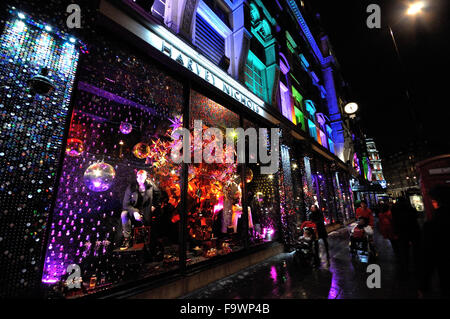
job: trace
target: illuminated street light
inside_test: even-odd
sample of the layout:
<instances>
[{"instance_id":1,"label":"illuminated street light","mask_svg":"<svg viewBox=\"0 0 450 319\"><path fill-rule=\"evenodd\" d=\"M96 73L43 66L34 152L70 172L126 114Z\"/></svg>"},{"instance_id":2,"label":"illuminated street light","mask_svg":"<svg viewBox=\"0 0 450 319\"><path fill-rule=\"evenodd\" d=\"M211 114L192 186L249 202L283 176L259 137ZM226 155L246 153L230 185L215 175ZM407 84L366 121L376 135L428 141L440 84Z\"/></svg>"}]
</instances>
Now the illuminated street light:
<instances>
[{"instance_id":1,"label":"illuminated street light","mask_svg":"<svg viewBox=\"0 0 450 319\"><path fill-rule=\"evenodd\" d=\"M409 9L408 7L407 14L410 15L415 15L421 12L425 5L423 1L418 1L420 2L417 2L410 4Z\"/></svg>"},{"instance_id":2,"label":"illuminated street light","mask_svg":"<svg viewBox=\"0 0 450 319\"><path fill-rule=\"evenodd\" d=\"M356 112L358 109L358 105L355 103L353 102L349 102L351 103L346 104L344 108L344 111L348 114L350 115L356 113Z\"/></svg>"}]
</instances>

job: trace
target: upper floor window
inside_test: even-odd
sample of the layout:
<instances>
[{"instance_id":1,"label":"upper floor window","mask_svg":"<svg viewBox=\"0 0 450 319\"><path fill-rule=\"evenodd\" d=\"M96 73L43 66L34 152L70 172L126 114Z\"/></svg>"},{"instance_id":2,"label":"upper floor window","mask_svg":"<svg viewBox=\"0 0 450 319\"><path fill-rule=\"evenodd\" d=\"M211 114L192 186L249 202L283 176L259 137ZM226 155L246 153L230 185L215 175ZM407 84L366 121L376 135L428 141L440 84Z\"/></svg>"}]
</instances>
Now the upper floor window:
<instances>
[{"instance_id":1,"label":"upper floor window","mask_svg":"<svg viewBox=\"0 0 450 319\"><path fill-rule=\"evenodd\" d=\"M265 66L250 50L249 52L247 60L245 67L245 83L250 90L258 96L264 100L266 99L265 88Z\"/></svg>"},{"instance_id":2,"label":"upper floor window","mask_svg":"<svg viewBox=\"0 0 450 319\"><path fill-rule=\"evenodd\" d=\"M280 94L281 106L282 114L287 118L292 121L294 120L295 122L295 116L293 116L292 107L291 107L289 91L287 87L281 82L280 83Z\"/></svg>"},{"instance_id":3,"label":"upper floor window","mask_svg":"<svg viewBox=\"0 0 450 319\"><path fill-rule=\"evenodd\" d=\"M225 9L224 10L224 6L220 1L214 0L202 0L217 16L227 27L230 27L229 19L229 15Z\"/></svg>"},{"instance_id":4,"label":"upper floor window","mask_svg":"<svg viewBox=\"0 0 450 319\"><path fill-rule=\"evenodd\" d=\"M196 17L195 38L195 43L200 52L211 59L214 63L218 65L225 53L225 40L208 22L201 14L197 13Z\"/></svg>"},{"instance_id":5,"label":"upper floor window","mask_svg":"<svg viewBox=\"0 0 450 319\"><path fill-rule=\"evenodd\" d=\"M314 138L317 142L318 140L317 129L315 123L312 121L308 119L308 124L309 132L310 136Z\"/></svg>"},{"instance_id":6,"label":"upper floor window","mask_svg":"<svg viewBox=\"0 0 450 319\"><path fill-rule=\"evenodd\" d=\"M309 62L308 62L303 54L300 54L301 63L302 67L305 71L308 71L310 65Z\"/></svg>"},{"instance_id":7,"label":"upper floor window","mask_svg":"<svg viewBox=\"0 0 450 319\"><path fill-rule=\"evenodd\" d=\"M166 6L166 2L169 0L155 0L153 5L151 9L152 14L164 20L165 10Z\"/></svg>"},{"instance_id":8,"label":"upper floor window","mask_svg":"<svg viewBox=\"0 0 450 319\"><path fill-rule=\"evenodd\" d=\"M300 124L302 129L306 131L305 120L303 111L302 100L303 102L303 97L292 85L292 93L294 100L295 123L295 124L299 125Z\"/></svg>"},{"instance_id":9,"label":"upper floor window","mask_svg":"<svg viewBox=\"0 0 450 319\"><path fill-rule=\"evenodd\" d=\"M315 121L315 117L316 109L313 101L309 100L305 100L306 110L310 118L314 121Z\"/></svg>"}]
</instances>

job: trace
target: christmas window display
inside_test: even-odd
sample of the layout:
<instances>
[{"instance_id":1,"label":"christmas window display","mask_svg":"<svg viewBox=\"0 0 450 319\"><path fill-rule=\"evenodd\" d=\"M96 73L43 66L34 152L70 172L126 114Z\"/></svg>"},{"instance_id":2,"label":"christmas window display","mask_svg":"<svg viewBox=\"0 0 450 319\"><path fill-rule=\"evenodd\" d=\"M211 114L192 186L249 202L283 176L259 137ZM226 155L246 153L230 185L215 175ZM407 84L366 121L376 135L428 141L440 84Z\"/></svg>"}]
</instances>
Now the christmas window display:
<instances>
[{"instance_id":1,"label":"christmas window display","mask_svg":"<svg viewBox=\"0 0 450 319\"><path fill-rule=\"evenodd\" d=\"M343 194L344 204L344 213L347 219L348 220L354 217L354 213L355 211L353 203L354 203L353 194L350 183L350 178L348 174L344 172L340 171L339 172L339 179L342 185L341 188Z\"/></svg>"},{"instance_id":2,"label":"christmas window display","mask_svg":"<svg viewBox=\"0 0 450 319\"><path fill-rule=\"evenodd\" d=\"M220 163L216 161L207 163L204 158L200 163L194 162L188 165L187 216L188 237L187 246L187 265L198 263L220 255L224 255L243 249L243 235L241 219L242 209L242 185L240 179L240 175L236 161L232 163ZM231 111L200 94L191 90L190 111L190 128L192 133L195 125L194 121L201 124L201 141L192 139L193 143L197 143L198 151L205 156L206 145L210 144L215 137L208 138L205 133L208 128L218 128L226 141L227 129L239 127L239 116ZM236 151L223 143L223 154ZM191 154L194 160L195 150ZM207 154L212 156L216 154Z\"/></svg>"},{"instance_id":3,"label":"christmas window display","mask_svg":"<svg viewBox=\"0 0 450 319\"><path fill-rule=\"evenodd\" d=\"M171 132L182 126L182 87L180 83L164 73L161 69L135 52L125 51L118 43L100 38L85 57L80 69L62 170L50 232L42 282L50 283L61 282L67 296L95 292L115 285L156 275L179 268L179 221L176 217L180 196L180 165L173 163L170 158ZM74 273L68 265L76 265Z\"/></svg>"},{"instance_id":4,"label":"christmas window display","mask_svg":"<svg viewBox=\"0 0 450 319\"><path fill-rule=\"evenodd\" d=\"M292 176L292 171L290 155L290 148L282 143L280 151L280 162L279 183L281 224L283 231L283 241L288 245L293 245L295 242L295 221L296 213L294 209L294 192Z\"/></svg>"},{"instance_id":5,"label":"christmas window display","mask_svg":"<svg viewBox=\"0 0 450 319\"><path fill-rule=\"evenodd\" d=\"M300 164L301 164L300 168L302 171L302 184L304 199L306 207L306 210L305 221L309 215L310 210L312 205L319 205L318 201L317 192L316 181L312 173L311 162L311 158L307 156L301 157Z\"/></svg>"},{"instance_id":6,"label":"christmas window display","mask_svg":"<svg viewBox=\"0 0 450 319\"><path fill-rule=\"evenodd\" d=\"M333 181L334 177L333 172L336 168L336 166L332 161L331 163L327 162L323 162L323 168L325 179L326 192L327 196L328 215L331 223L338 223L342 222L342 216L339 209L335 186Z\"/></svg>"},{"instance_id":7,"label":"christmas window display","mask_svg":"<svg viewBox=\"0 0 450 319\"><path fill-rule=\"evenodd\" d=\"M340 221L345 221L349 218L345 212L343 185L339 179L339 174L336 170L334 173L333 171L333 185L335 192L335 200L337 207L338 217Z\"/></svg>"},{"instance_id":8,"label":"christmas window display","mask_svg":"<svg viewBox=\"0 0 450 319\"><path fill-rule=\"evenodd\" d=\"M277 174L261 174L260 163L250 163L247 160L246 167L246 187L247 193L246 200L251 213L251 218L253 227L249 228L249 240L251 245L255 245L273 241L276 241L279 237L280 221L280 199ZM254 128L259 132L259 127L254 123L244 119L244 129ZM270 150L270 140L269 131L265 129L267 144L267 150ZM247 151L247 158L250 156ZM261 137L258 134L258 139Z\"/></svg>"},{"instance_id":9,"label":"christmas window display","mask_svg":"<svg viewBox=\"0 0 450 319\"><path fill-rule=\"evenodd\" d=\"M306 221L306 211L307 203L304 196L303 191L303 180L304 168L301 162L297 160L295 155L302 150L292 146L289 150L290 160L290 169L292 181L292 190L291 194L292 198L292 204L293 206L288 223L290 237L294 240L300 236L300 226L302 222ZM284 168L283 172L286 170ZM289 163L286 163L285 166Z\"/></svg>"},{"instance_id":10,"label":"christmas window display","mask_svg":"<svg viewBox=\"0 0 450 319\"><path fill-rule=\"evenodd\" d=\"M324 216L324 220L326 225L336 222L334 217L333 212L332 203L333 199L331 196L329 188L327 184L327 177L323 161L315 157L314 162L315 174L313 174L313 179L316 190L317 198L317 205L322 212Z\"/></svg>"}]
</instances>

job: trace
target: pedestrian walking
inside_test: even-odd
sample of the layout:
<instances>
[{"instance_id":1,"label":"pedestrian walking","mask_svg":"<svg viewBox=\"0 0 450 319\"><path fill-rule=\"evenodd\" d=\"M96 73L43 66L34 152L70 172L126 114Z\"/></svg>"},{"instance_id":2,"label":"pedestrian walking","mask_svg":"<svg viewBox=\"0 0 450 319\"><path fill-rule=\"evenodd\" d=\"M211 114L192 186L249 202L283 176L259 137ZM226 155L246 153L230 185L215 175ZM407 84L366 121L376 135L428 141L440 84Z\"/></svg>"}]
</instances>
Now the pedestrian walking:
<instances>
[{"instance_id":1,"label":"pedestrian walking","mask_svg":"<svg viewBox=\"0 0 450 319\"><path fill-rule=\"evenodd\" d=\"M400 197L392 208L392 212L394 231L398 237L400 272L400 276L404 278L408 277L410 268L411 251L412 249L412 256L414 273L417 273L419 264L420 244L420 229L417 217L417 212L411 205L409 201L406 197Z\"/></svg>"},{"instance_id":2,"label":"pedestrian walking","mask_svg":"<svg viewBox=\"0 0 450 319\"><path fill-rule=\"evenodd\" d=\"M393 250L397 261L399 261L399 256L398 235L395 233L394 228L391 207L387 204L381 204L380 209L378 216L378 227L381 234L384 238L389 240L391 244Z\"/></svg>"},{"instance_id":3,"label":"pedestrian walking","mask_svg":"<svg viewBox=\"0 0 450 319\"><path fill-rule=\"evenodd\" d=\"M312 205L310 209L310 214L309 219L316 224L316 226L318 234L318 238L323 240L324 245L326 250L327 260L329 261L330 257L329 256L329 247L327 239L328 235L324 222L324 215L316 205ZM318 246L317 244L315 248L316 250L316 256L319 256L318 250Z\"/></svg>"},{"instance_id":4,"label":"pedestrian walking","mask_svg":"<svg viewBox=\"0 0 450 319\"><path fill-rule=\"evenodd\" d=\"M448 257L448 227L450 224L450 186L437 186L429 192L434 210L431 220L424 223L424 235L421 274L419 289L419 297L423 297L423 294L428 291L429 285L433 275L436 271L437 273L441 297L445 298L450 298L450 276L449 272L450 266L450 260Z\"/></svg>"},{"instance_id":5,"label":"pedestrian walking","mask_svg":"<svg viewBox=\"0 0 450 319\"><path fill-rule=\"evenodd\" d=\"M359 218L366 218L368 221L368 225L371 225L369 226L374 227L374 218L373 213L369 207L368 209L367 202L364 200L363 199L360 203L360 207L356 209L356 217L357 221Z\"/></svg>"}]
</instances>

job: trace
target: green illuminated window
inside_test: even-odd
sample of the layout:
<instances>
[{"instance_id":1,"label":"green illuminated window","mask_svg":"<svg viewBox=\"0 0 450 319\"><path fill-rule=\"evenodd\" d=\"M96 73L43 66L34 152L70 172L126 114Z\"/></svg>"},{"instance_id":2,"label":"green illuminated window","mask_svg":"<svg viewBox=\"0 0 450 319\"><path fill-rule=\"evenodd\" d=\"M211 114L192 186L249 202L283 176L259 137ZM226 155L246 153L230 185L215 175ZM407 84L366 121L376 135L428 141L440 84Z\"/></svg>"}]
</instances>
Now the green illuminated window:
<instances>
[{"instance_id":1,"label":"green illuminated window","mask_svg":"<svg viewBox=\"0 0 450 319\"><path fill-rule=\"evenodd\" d=\"M292 93L294 100L294 109L295 113L296 123L301 123L301 127L305 132L306 130L305 121L305 117L303 111L302 100L303 102L303 97L292 85Z\"/></svg>"},{"instance_id":2,"label":"green illuminated window","mask_svg":"<svg viewBox=\"0 0 450 319\"><path fill-rule=\"evenodd\" d=\"M265 65L249 50L248 58L245 67L245 83L250 90L258 96L264 100L266 99L265 88Z\"/></svg>"}]
</instances>

